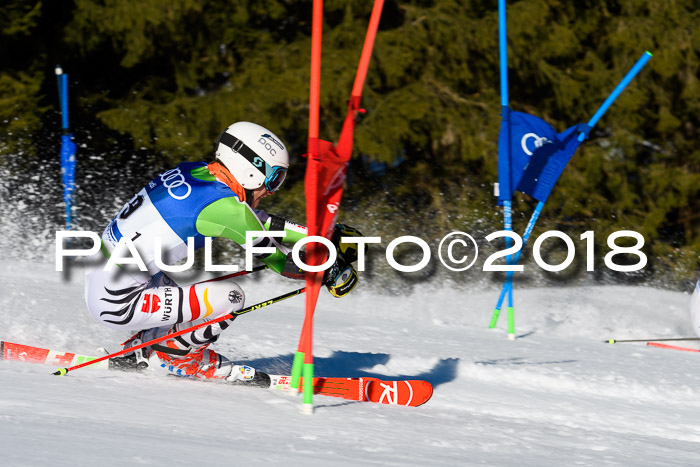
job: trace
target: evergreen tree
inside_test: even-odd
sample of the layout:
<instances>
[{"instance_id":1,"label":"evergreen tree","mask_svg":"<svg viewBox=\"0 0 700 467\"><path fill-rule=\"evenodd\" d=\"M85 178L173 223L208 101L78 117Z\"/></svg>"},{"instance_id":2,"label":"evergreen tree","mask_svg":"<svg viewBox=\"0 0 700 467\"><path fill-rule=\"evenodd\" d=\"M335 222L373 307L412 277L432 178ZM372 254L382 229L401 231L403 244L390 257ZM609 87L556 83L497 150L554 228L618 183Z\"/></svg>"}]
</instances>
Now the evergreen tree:
<instances>
[{"instance_id":1,"label":"evergreen tree","mask_svg":"<svg viewBox=\"0 0 700 467\"><path fill-rule=\"evenodd\" d=\"M235 120L252 120L272 128L288 142L299 167L306 147L311 16L312 1L253 0L75 0L68 2L9 0L0 7L2 46L0 76L0 155L42 155L47 136L56 132L54 64L63 64L81 97L72 97L75 127L96 121L103 125L93 144L109 145L114 139L127 138L135 149L144 148L164 167L183 159L208 160L218 133ZM559 0L514 0L508 2L508 39L511 108L541 116L559 130L587 120L645 49L655 57L614 104L573 159L548 202L540 228L557 227L577 234L594 224L601 243L610 231L630 228L643 233L649 244L647 251L671 270L681 264L684 278L699 266L700 228L698 128L700 124L700 10L693 0L590 0L575 2ZM413 218L432 235L479 220L495 228L499 223L490 189L497 172L497 140L500 117L496 0L387 0L363 97L368 113L357 128L353 173L345 204L378 215L387 234L404 227L387 219ZM372 5L370 0L325 0L324 20L321 138L333 140L338 137ZM283 204L298 215L303 211L302 186L292 186ZM385 164L386 176L373 178L368 162ZM534 203L518 195L515 208L524 212ZM378 201L377 191L391 195ZM302 178L300 170L290 185Z\"/></svg>"}]
</instances>

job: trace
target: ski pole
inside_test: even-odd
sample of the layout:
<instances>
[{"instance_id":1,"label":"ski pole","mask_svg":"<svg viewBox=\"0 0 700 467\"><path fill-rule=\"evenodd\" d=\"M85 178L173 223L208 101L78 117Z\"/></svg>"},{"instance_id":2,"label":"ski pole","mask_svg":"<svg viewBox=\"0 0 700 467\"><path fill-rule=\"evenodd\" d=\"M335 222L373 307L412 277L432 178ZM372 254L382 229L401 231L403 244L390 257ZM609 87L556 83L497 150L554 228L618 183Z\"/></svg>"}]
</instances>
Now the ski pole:
<instances>
[{"instance_id":1,"label":"ski pole","mask_svg":"<svg viewBox=\"0 0 700 467\"><path fill-rule=\"evenodd\" d=\"M698 349L683 347L673 345L663 344L655 342L648 342L646 346L661 348L665 349L682 351L691 352L700 352L700 350Z\"/></svg>"},{"instance_id":2,"label":"ski pole","mask_svg":"<svg viewBox=\"0 0 700 467\"><path fill-rule=\"evenodd\" d=\"M266 265L261 265L256 267L249 271L246 270L233 273L224 276L218 277L211 279L198 282L191 285L195 285L207 282L212 282L221 281L252 273L267 269L269 267Z\"/></svg>"},{"instance_id":3,"label":"ski pole","mask_svg":"<svg viewBox=\"0 0 700 467\"><path fill-rule=\"evenodd\" d=\"M147 342L139 344L105 356L70 367L58 369L53 375L66 375L67 373L89 365L113 358L163 341L175 337L191 332L206 326L230 319L287 299L305 292L305 287L299 289L248 307L241 310L232 312L215 319L201 323L174 333L165 335Z\"/></svg>"},{"instance_id":4,"label":"ski pole","mask_svg":"<svg viewBox=\"0 0 700 467\"><path fill-rule=\"evenodd\" d=\"M650 342L673 341L700 341L700 338L696 337L690 337L686 338L662 338L654 339L656 338L646 339L631 339L623 340L609 339L602 342L612 344L617 343L642 342Z\"/></svg>"}]
</instances>

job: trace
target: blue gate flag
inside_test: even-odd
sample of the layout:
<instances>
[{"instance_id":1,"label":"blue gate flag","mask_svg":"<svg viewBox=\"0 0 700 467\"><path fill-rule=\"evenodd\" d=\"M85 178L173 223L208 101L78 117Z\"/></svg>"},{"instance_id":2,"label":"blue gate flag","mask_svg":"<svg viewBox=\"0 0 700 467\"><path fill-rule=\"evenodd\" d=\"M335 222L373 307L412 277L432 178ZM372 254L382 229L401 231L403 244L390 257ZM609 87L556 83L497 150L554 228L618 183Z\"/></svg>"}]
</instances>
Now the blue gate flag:
<instances>
[{"instance_id":1,"label":"blue gate flag","mask_svg":"<svg viewBox=\"0 0 700 467\"><path fill-rule=\"evenodd\" d=\"M578 147L587 137L592 128L618 96L650 59L652 54L646 51L602 105L587 124L578 124L559 134L543 120L528 114L511 111L509 106L508 85L506 15L506 0L498 0L499 56L501 91L501 123L498 148L498 182L494 187L494 193L498 198L498 205L503 206L504 224L504 231L512 231L512 195L515 190L528 194L539 201L534 211L522 238L524 247L551 191ZM508 338L515 339L513 296L513 272L509 271L494 310L489 328L493 329L497 324L504 298L508 294ZM522 250L506 258L509 264L517 264ZM505 237L506 248L510 247L510 237Z\"/></svg>"},{"instance_id":2,"label":"blue gate flag","mask_svg":"<svg viewBox=\"0 0 700 467\"><path fill-rule=\"evenodd\" d=\"M576 125L558 134L547 122L539 118L525 113L510 111L510 135L507 134L508 126L502 123L498 147L505 146L507 150L499 150L499 185L500 191L499 204L510 199L513 191L521 191L540 201L545 202L567 164L581 143L577 135L582 134L587 135L591 128L585 124ZM510 162L509 167L510 183L501 177L501 164L507 162L500 155L509 149Z\"/></svg>"}]
</instances>

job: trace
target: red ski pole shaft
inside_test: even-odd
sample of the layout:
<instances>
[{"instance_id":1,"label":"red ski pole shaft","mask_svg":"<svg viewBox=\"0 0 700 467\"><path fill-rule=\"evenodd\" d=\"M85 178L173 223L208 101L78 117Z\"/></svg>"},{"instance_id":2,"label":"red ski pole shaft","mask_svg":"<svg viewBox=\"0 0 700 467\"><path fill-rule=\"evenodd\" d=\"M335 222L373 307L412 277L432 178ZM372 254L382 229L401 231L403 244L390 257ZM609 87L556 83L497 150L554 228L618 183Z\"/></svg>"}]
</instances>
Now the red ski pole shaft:
<instances>
[{"instance_id":1,"label":"red ski pole shaft","mask_svg":"<svg viewBox=\"0 0 700 467\"><path fill-rule=\"evenodd\" d=\"M111 354L70 367L57 370L53 375L65 375L69 372L106 360L117 357L148 346L159 343L165 340L191 332L206 326L230 319L237 316L259 309L305 292L305 287L268 300L222 316L212 320L204 322L186 329L181 330L171 334L167 334L163 336L144 343L133 346Z\"/></svg>"},{"instance_id":2,"label":"red ski pole shaft","mask_svg":"<svg viewBox=\"0 0 700 467\"><path fill-rule=\"evenodd\" d=\"M649 342L648 341L647 346L662 348L666 349L683 351L692 352L700 352L700 350L698 349L683 347L672 345L664 344L656 342Z\"/></svg>"},{"instance_id":3,"label":"red ski pole shaft","mask_svg":"<svg viewBox=\"0 0 700 467\"><path fill-rule=\"evenodd\" d=\"M696 337L684 337L682 338L662 338L640 339L627 339L623 340L613 339L611 338L602 342L611 344L618 343L643 342L647 342L678 341L700 341L700 338Z\"/></svg>"}]
</instances>

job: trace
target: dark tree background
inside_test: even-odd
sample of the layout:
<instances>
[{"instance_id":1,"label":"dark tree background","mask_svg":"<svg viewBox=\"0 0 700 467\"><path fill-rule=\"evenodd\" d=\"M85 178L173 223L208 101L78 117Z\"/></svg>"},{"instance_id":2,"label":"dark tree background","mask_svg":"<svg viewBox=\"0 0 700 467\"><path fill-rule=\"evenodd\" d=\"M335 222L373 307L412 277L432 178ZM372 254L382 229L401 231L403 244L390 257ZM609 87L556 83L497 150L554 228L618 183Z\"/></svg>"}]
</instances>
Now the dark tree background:
<instances>
[{"instance_id":1,"label":"dark tree background","mask_svg":"<svg viewBox=\"0 0 700 467\"><path fill-rule=\"evenodd\" d=\"M249 120L263 124L282 136L293 150L296 167L286 191L274 197L273 211L303 219L303 158L307 131L311 1L257 0L88 0L58 1L6 0L0 7L0 152L4 161L27 161L47 156L57 141L57 95L53 67L59 62L70 76L72 125L77 140L85 144L80 154L105 153L116 147L137 151L149 167L168 167L183 159L210 160L217 134L235 120ZM645 235L652 273L687 281L695 277L700 261L700 152L698 133L700 122L700 10L696 0L582 0L514 0L508 2L510 87L511 107L541 116L559 130L588 119L645 49L655 56L606 114L573 159L550 198L538 229L558 228L575 236L593 228L600 243L614 230L633 229ZM501 221L491 193L497 165L496 145L500 116L496 0L387 0L363 97L368 113L358 126L349 188L344 199L345 217L375 234L397 235L411 232L437 238L451 229L495 229ZM322 84L322 137L333 141L338 137L372 5L370 0L325 0ZM534 202L518 196L515 209L530 212ZM516 226L521 232L527 217L516 217Z\"/></svg>"}]
</instances>

